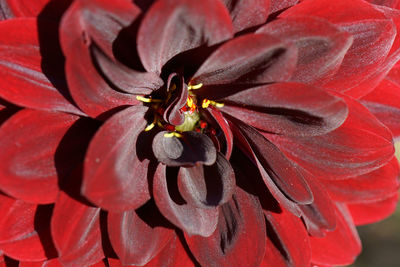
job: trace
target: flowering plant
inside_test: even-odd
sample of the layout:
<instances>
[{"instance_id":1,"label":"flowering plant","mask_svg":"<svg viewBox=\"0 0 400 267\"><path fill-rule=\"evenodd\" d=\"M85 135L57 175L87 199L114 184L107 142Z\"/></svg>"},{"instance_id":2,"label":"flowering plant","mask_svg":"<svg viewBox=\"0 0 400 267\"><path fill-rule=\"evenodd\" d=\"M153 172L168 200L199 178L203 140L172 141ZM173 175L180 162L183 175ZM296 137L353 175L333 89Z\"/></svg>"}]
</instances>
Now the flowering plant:
<instances>
[{"instance_id":1,"label":"flowering plant","mask_svg":"<svg viewBox=\"0 0 400 267\"><path fill-rule=\"evenodd\" d=\"M43 0L37 1L5 0L0 2L0 152L0 248L7 261L18 260L21 266L92 266L195 266L327 266L351 264L362 248L354 226L378 221L392 213L397 203L399 166L394 154L393 137L400 135L400 77L396 63L400 58L400 13L397 1L330 0L163 0L149 1L113 0Z\"/></svg>"}]
</instances>

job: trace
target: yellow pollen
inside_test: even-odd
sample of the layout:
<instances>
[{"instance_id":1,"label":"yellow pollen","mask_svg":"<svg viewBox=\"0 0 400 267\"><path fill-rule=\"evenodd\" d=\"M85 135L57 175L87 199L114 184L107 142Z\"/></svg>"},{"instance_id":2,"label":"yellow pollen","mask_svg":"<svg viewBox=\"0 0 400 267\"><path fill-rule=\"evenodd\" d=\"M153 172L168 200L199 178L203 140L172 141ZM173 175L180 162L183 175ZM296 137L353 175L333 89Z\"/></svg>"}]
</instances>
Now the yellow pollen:
<instances>
[{"instance_id":1,"label":"yellow pollen","mask_svg":"<svg viewBox=\"0 0 400 267\"><path fill-rule=\"evenodd\" d=\"M166 133L165 132L164 137L169 138L175 137L179 138L183 136L183 135L180 134L176 132L169 132L171 133Z\"/></svg>"},{"instance_id":2,"label":"yellow pollen","mask_svg":"<svg viewBox=\"0 0 400 267\"><path fill-rule=\"evenodd\" d=\"M147 126L144 130L145 131L149 131L154 128L155 124L156 123L151 123L151 124Z\"/></svg>"},{"instance_id":3,"label":"yellow pollen","mask_svg":"<svg viewBox=\"0 0 400 267\"><path fill-rule=\"evenodd\" d=\"M203 85L204 84L200 83L196 85L190 85L189 83L188 87L188 90L195 90L200 89Z\"/></svg>"},{"instance_id":4,"label":"yellow pollen","mask_svg":"<svg viewBox=\"0 0 400 267\"><path fill-rule=\"evenodd\" d=\"M187 105L189 108L193 108L192 107L194 104L193 99L190 97L188 97L187 101Z\"/></svg>"},{"instance_id":5,"label":"yellow pollen","mask_svg":"<svg viewBox=\"0 0 400 267\"><path fill-rule=\"evenodd\" d=\"M160 99L156 99L148 98L141 96L136 96L136 99L142 102L149 103L160 103L163 101Z\"/></svg>"},{"instance_id":6,"label":"yellow pollen","mask_svg":"<svg viewBox=\"0 0 400 267\"><path fill-rule=\"evenodd\" d=\"M217 103L217 102L206 99L203 99L202 104L202 108L204 108L204 109L209 107L209 105L212 105L218 108L221 108L225 105L222 103Z\"/></svg>"}]
</instances>

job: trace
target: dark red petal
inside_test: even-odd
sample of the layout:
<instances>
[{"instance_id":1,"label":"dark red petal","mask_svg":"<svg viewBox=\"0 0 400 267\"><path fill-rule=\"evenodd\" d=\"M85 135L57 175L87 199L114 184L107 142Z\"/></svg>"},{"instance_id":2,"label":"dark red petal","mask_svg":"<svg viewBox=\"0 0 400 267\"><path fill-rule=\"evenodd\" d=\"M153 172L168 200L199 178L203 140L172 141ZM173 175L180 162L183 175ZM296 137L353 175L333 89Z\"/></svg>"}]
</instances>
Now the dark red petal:
<instances>
[{"instance_id":1,"label":"dark red petal","mask_svg":"<svg viewBox=\"0 0 400 267\"><path fill-rule=\"evenodd\" d=\"M22 0L2 0L0 4L0 9L5 10L8 15L7 18L18 17L37 17L43 9L50 1L51 0L41 0L31 1L27 2Z\"/></svg>"},{"instance_id":2,"label":"dark red petal","mask_svg":"<svg viewBox=\"0 0 400 267\"><path fill-rule=\"evenodd\" d=\"M146 14L140 26L137 42L139 55L144 66L147 71L156 73L160 73L164 64L174 56L180 53L206 44L209 46L223 41L233 36L233 28L229 14L222 2L213 0L194 1L180 0L161 0L154 3Z\"/></svg>"},{"instance_id":3,"label":"dark red petal","mask_svg":"<svg viewBox=\"0 0 400 267\"><path fill-rule=\"evenodd\" d=\"M399 3L399 0L366 0L369 2L373 4L387 6L387 7L396 8L396 7Z\"/></svg>"},{"instance_id":4,"label":"dark red petal","mask_svg":"<svg viewBox=\"0 0 400 267\"><path fill-rule=\"evenodd\" d=\"M298 0L270 0L270 14L275 13L275 12L283 10L298 3L300 1Z\"/></svg>"},{"instance_id":5,"label":"dark red petal","mask_svg":"<svg viewBox=\"0 0 400 267\"><path fill-rule=\"evenodd\" d=\"M393 159L382 167L369 173L343 180L333 181L323 181L324 184L332 198L336 201L345 202L353 202L376 201L384 199L389 195L392 195L398 191L399 185L399 165L397 159L394 157Z\"/></svg>"},{"instance_id":6,"label":"dark red petal","mask_svg":"<svg viewBox=\"0 0 400 267\"><path fill-rule=\"evenodd\" d=\"M296 44L298 51L298 56L297 65L291 79L293 81L301 82L318 85L321 81L330 77L338 70L347 51L350 47L353 39L350 34L339 30L338 28L326 21L310 17L296 17L292 18L279 19L267 24L258 30L257 33L263 33L268 34L285 41Z\"/></svg>"},{"instance_id":7,"label":"dark red petal","mask_svg":"<svg viewBox=\"0 0 400 267\"><path fill-rule=\"evenodd\" d=\"M260 172L266 172L270 178L264 180L269 188L272 181L286 197L295 202L301 204L310 204L313 200L312 193L308 185L303 176L281 151L272 143L253 128L240 121L236 120L232 123L238 128L249 144L255 156L261 165L259 166ZM234 130L235 136L237 136L236 130ZM244 152L250 153L246 149Z\"/></svg>"},{"instance_id":8,"label":"dark red petal","mask_svg":"<svg viewBox=\"0 0 400 267\"><path fill-rule=\"evenodd\" d=\"M392 80L390 76L383 80L378 87L377 87L370 93L362 98L362 103L382 122L390 129L395 137L400 136L400 86L397 81L393 79Z\"/></svg>"},{"instance_id":9,"label":"dark red petal","mask_svg":"<svg viewBox=\"0 0 400 267\"><path fill-rule=\"evenodd\" d=\"M346 119L348 112L346 104L340 97L335 96L317 88L301 84L293 83L277 83L275 84L250 88L224 98L222 100L225 104L221 110L226 113L241 120L254 127L267 132L281 134L287 136L309 136L325 134L339 127Z\"/></svg>"},{"instance_id":10,"label":"dark red petal","mask_svg":"<svg viewBox=\"0 0 400 267\"><path fill-rule=\"evenodd\" d=\"M280 213L264 210L264 213L266 217L267 235L267 243L265 255L262 266L280 266L276 263L284 261L285 266L310 266L311 256L311 249L308 234L300 218L297 217L283 208Z\"/></svg>"},{"instance_id":11,"label":"dark red petal","mask_svg":"<svg viewBox=\"0 0 400 267\"><path fill-rule=\"evenodd\" d=\"M256 198L237 187L234 195L231 201L220 207L220 214L216 231L210 237L190 236L185 233L185 238L191 251L199 263L203 266L259 266L264 256L266 243L266 232L265 222L260 203Z\"/></svg>"},{"instance_id":12,"label":"dark red petal","mask_svg":"<svg viewBox=\"0 0 400 267\"><path fill-rule=\"evenodd\" d=\"M286 137L264 133L265 136L272 141L290 158L314 175L322 179L337 180L360 175L370 172L382 166L393 157L394 149L392 142L392 137L390 131L383 125L364 107L356 101L349 98L345 98L349 109L349 116L342 126L335 130L325 135L310 137Z\"/></svg>"},{"instance_id":13,"label":"dark red petal","mask_svg":"<svg viewBox=\"0 0 400 267\"><path fill-rule=\"evenodd\" d=\"M53 77L49 77L44 74L42 68L42 56L40 52L37 24L36 18L21 18L0 22L0 82L2 85L0 88L0 96L6 100L17 105L37 109L52 111L60 111L82 115L84 114L63 96L64 92L59 91L52 83ZM40 32L45 32L50 39L54 39L47 32L51 33L51 29L57 26L50 23L43 23L43 27Z\"/></svg>"},{"instance_id":14,"label":"dark red petal","mask_svg":"<svg viewBox=\"0 0 400 267\"><path fill-rule=\"evenodd\" d=\"M317 237L310 237L310 241L312 252L312 262L317 264L328 265L347 265L353 263L355 259L361 250L361 244L356 230L351 217L345 205L337 204L336 215L337 213L337 226L335 230L327 233L326 236L321 238Z\"/></svg>"},{"instance_id":15,"label":"dark red petal","mask_svg":"<svg viewBox=\"0 0 400 267\"><path fill-rule=\"evenodd\" d=\"M229 11L233 24L235 32L238 32L248 28L262 24L266 22L269 12L270 4L270 0L222 0Z\"/></svg>"},{"instance_id":16,"label":"dark red petal","mask_svg":"<svg viewBox=\"0 0 400 267\"><path fill-rule=\"evenodd\" d=\"M81 266L89 266L99 261L104 258L104 254L102 248L100 225L99 214L100 216L100 208L87 206L68 196L67 194L60 192L54 208L53 215L51 221L51 230L53 239L58 252L58 256L62 265L69 265L74 264Z\"/></svg>"},{"instance_id":17,"label":"dark red petal","mask_svg":"<svg viewBox=\"0 0 400 267\"><path fill-rule=\"evenodd\" d=\"M236 84L255 84L280 81L285 81L289 79L295 67L297 58L297 49L293 46L271 36L264 34L248 34L236 38L226 43L219 48L206 60L195 74L191 81L194 84L213 85ZM227 88L228 92L237 88ZM214 98L207 94L208 98Z\"/></svg>"},{"instance_id":18,"label":"dark red petal","mask_svg":"<svg viewBox=\"0 0 400 267\"><path fill-rule=\"evenodd\" d=\"M56 259L58 258L54 259L38 262L21 262L19 263L19 267L62 267L62 265L58 259Z\"/></svg>"},{"instance_id":19,"label":"dark red petal","mask_svg":"<svg viewBox=\"0 0 400 267\"><path fill-rule=\"evenodd\" d=\"M183 198L190 204L202 208L208 208L222 205L230 200L235 189L235 174L228 160L218 151L216 162L212 166L201 165L197 165L188 168L182 167L179 169L178 178L178 184L179 190Z\"/></svg>"},{"instance_id":20,"label":"dark red petal","mask_svg":"<svg viewBox=\"0 0 400 267\"><path fill-rule=\"evenodd\" d=\"M58 165L55 158L56 152L63 138L71 126L77 121L78 117L76 116L63 113L39 111L25 109L17 113L1 126L0 131L0 149L2 152L0 155L0 188L6 193L28 202L39 203L52 203L56 198L58 190L58 178L61 174L65 174L71 166Z\"/></svg>"},{"instance_id":21,"label":"dark red petal","mask_svg":"<svg viewBox=\"0 0 400 267\"><path fill-rule=\"evenodd\" d=\"M141 158L146 151L145 145L150 145L150 141L146 142L139 138L147 123L145 119L145 114L149 108L141 106L134 106L121 111L106 121L93 138L89 146L85 160L82 193L91 201L104 209L112 211L121 211L138 208L150 198L147 179L148 166L149 160Z\"/></svg>"},{"instance_id":22,"label":"dark red petal","mask_svg":"<svg viewBox=\"0 0 400 267\"><path fill-rule=\"evenodd\" d=\"M210 106L207 110L212 117L216 122L220 128L222 130L225 141L225 150L223 150L225 155L225 158L229 159L232 153L233 147L233 134L229 126L229 124L222 114L219 109L212 106Z\"/></svg>"},{"instance_id":23,"label":"dark red petal","mask_svg":"<svg viewBox=\"0 0 400 267\"><path fill-rule=\"evenodd\" d=\"M176 176L177 174L171 174L175 176L167 177L166 166L160 163L154 176L153 187L153 193L155 202L161 213L172 223L190 235L210 236L216 228L218 220L218 208L206 209L198 208L186 203L182 198L177 191Z\"/></svg>"},{"instance_id":24,"label":"dark red petal","mask_svg":"<svg viewBox=\"0 0 400 267\"><path fill-rule=\"evenodd\" d=\"M183 77L179 77L175 72L169 75L167 87L168 93L172 95L171 99L168 103L163 116L164 120L169 123L177 126L183 124L185 121L185 116L181 109L186 105L189 93L189 91L184 81ZM177 80L174 84L173 80ZM175 85L177 87L171 87ZM171 92L174 91L174 93Z\"/></svg>"},{"instance_id":25,"label":"dark red petal","mask_svg":"<svg viewBox=\"0 0 400 267\"><path fill-rule=\"evenodd\" d=\"M122 213L116 213L110 212L108 215L108 232L113 248L121 261L125 265L137 265L142 266L146 264L155 257L167 244L173 237L174 231L157 224L157 222L152 220L148 221L151 217L155 215L153 210L149 209L144 219L142 214L138 214L138 212L134 210L127 211Z\"/></svg>"},{"instance_id":26,"label":"dark red petal","mask_svg":"<svg viewBox=\"0 0 400 267\"><path fill-rule=\"evenodd\" d=\"M112 56L112 43L123 26L130 23L139 13L139 9L127 0L117 0L112 2L101 0L77 1L71 6L63 17L60 29L60 39L62 48L66 58L65 70L70 93L79 107L92 117L96 117L105 112L118 106L138 104L139 102L134 96L116 91L105 81L96 68L91 53L95 46L106 54L111 58Z\"/></svg>"},{"instance_id":27,"label":"dark red petal","mask_svg":"<svg viewBox=\"0 0 400 267\"><path fill-rule=\"evenodd\" d=\"M368 224L383 220L392 214L396 209L399 197L397 192L393 195L392 195L385 199L374 202L360 203L348 204L348 207L351 214L356 225L361 225Z\"/></svg>"},{"instance_id":28,"label":"dark red petal","mask_svg":"<svg viewBox=\"0 0 400 267\"><path fill-rule=\"evenodd\" d=\"M191 131L181 133L182 137L168 137L164 136L169 132L164 131L160 132L154 137L152 146L154 155L159 161L168 166L192 166L199 164L211 165L215 162L217 155L216 149L211 139L207 135Z\"/></svg>"}]
</instances>

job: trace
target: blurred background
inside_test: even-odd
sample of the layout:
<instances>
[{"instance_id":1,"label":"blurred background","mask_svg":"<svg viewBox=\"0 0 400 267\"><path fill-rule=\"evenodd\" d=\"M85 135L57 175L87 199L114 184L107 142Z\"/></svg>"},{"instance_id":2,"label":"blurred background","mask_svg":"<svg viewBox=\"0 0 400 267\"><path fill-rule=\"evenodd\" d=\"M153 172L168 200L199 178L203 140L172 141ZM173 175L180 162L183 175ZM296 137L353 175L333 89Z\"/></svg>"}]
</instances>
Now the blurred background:
<instances>
[{"instance_id":1,"label":"blurred background","mask_svg":"<svg viewBox=\"0 0 400 267\"><path fill-rule=\"evenodd\" d=\"M396 211L392 216L387 219L377 223L358 227L359 234L362 241L363 247L362 253L356 261L351 267L400 267L400 206L398 206ZM396 142L396 155L399 160L400 158L400 142Z\"/></svg>"}]
</instances>

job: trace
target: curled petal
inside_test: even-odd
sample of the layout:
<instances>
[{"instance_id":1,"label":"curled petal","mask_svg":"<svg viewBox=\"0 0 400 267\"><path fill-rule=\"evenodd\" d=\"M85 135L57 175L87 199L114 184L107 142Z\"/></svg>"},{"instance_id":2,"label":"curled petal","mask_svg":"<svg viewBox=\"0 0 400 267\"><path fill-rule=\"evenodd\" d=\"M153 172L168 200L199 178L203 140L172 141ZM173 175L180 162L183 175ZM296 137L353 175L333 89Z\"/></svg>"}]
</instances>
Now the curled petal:
<instances>
[{"instance_id":1,"label":"curled petal","mask_svg":"<svg viewBox=\"0 0 400 267\"><path fill-rule=\"evenodd\" d=\"M185 234L185 238L191 251L199 263L203 266L259 266L264 256L266 243L265 233L266 227L259 200L236 187L236 191L230 202L225 204L220 207L220 214L217 228L213 234L209 237L191 236Z\"/></svg>"},{"instance_id":2,"label":"curled petal","mask_svg":"<svg viewBox=\"0 0 400 267\"><path fill-rule=\"evenodd\" d=\"M233 134L229 126L228 122L218 108L216 108L212 106L210 106L207 110L212 117L220 128L222 130L225 141L225 150L223 150L226 158L229 159L232 153L233 147Z\"/></svg>"},{"instance_id":3,"label":"curled petal","mask_svg":"<svg viewBox=\"0 0 400 267\"><path fill-rule=\"evenodd\" d=\"M182 77L177 77L175 73L172 73L168 79L168 91L175 91L174 93L170 92L168 93L172 94L171 100L170 100L168 105L165 110L163 119L173 125L182 125L185 121L185 115L181 110L186 104L188 98L189 92L187 86L186 86ZM175 77L178 81L174 84L172 82ZM175 85L177 87L171 87Z\"/></svg>"},{"instance_id":4,"label":"curled petal","mask_svg":"<svg viewBox=\"0 0 400 267\"><path fill-rule=\"evenodd\" d=\"M141 106L133 106L122 111L116 114L106 121L93 138L90 144L85 158L84 173L82 192L88 199L97 205L107 210L114 211L121 211L138 208L150 198L147 179L149 160L141 158L146 151L143 147L150 144L150 141L141 138L141 133L146 126L145 114L149 108Z\"/></svg>"},{"instance_id":5,"label":"curled petal","mask_svg":"<svg viewBox=\"0 0 400 267\"><path fill-rule=\"evenodd\" d=\"M226 103L221 110L226 113L241 120L254 127L267 132L280 134L287 136L308 136L321 135L331 131L339 127L346 119L348 112L346 104L342 99L327 92L310 86L294 83L278 83L259 87L254 87L226 97L220 100Z\"/></svg>"},{"instance_id":6,"label":"curled petal","mask_svg":"<svg viewBox=\"0 0 400 267\"><path fill-rule=\"evenodd\" d=\"M222 205L223 204L230 200L235 188L235 175L229 161L218 151L216 162L211 166L201 165L197 165L187 168L181 167L178 174L178 186L183 198L189 203L200 208L208 208Z\"/></svg>"},{"instance_id":7,"label":"curled petal","mask_svg":"<svg viewBox=\"0 0 400 267\"><path fill-rule=\"evenodd\" d=\"M233 36L233 28L229 14L223 4L219 1L209 0L197 1L175 0L161 0L154 3L146 14L142 22L139 30L137 42L139 55L144 66L147 71L159 74L164 64L174 56L180 53L206 44L210 46L223 41Z\"/></svg>"},{"instance_id":8,"label":"curled petal","mask_svg":"<svg viewBox=\"0 0 400 267\"><path fill-rule=\"evenodd\" d=\"M215 231L218 220L218 208L204 209L195 207L185 202L176 190L177 184L173 182L176 180L176 176L168 177L166 171L167 167L160 163L154 176L153 187L154 200L161 213L172 223L186 232L191 235L210 236ZM167 178L171 178L167 180Z\"/></svg>"},{"instance_id":9,"label":"curled petal","mask_svg":"<svg viewBox=\"0 0 400 267\"><path fill-rule=\"evenodd\" d=\"M211 165L216 161L217 155L216 149L210 138L204 134L191 131L181 133L182 137L168 136L164 136L169 133L163 130L154 137L152 146L154 155L159 161L168 166L192 166L199 164Z\"/></svg>"}]
</instances>

